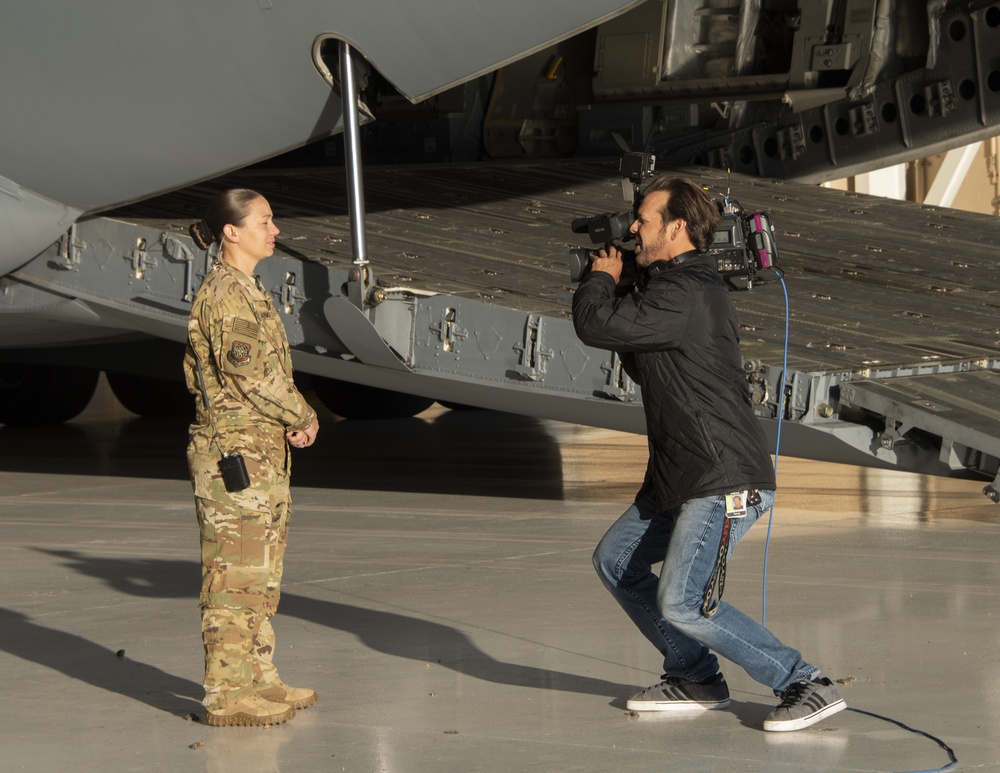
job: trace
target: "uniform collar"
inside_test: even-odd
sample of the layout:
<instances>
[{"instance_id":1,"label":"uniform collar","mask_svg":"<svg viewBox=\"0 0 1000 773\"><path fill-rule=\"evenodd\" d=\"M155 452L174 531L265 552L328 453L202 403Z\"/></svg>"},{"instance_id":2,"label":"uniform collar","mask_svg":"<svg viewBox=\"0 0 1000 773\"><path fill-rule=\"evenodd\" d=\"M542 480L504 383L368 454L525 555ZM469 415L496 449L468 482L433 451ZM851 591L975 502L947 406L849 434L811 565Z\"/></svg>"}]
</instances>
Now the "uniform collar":
<instances>
[{"instance_id":1,"label":"uniform collar","mask_svg":"<svg viewBox=\"0 0 1000 773\"><path fill-rule=\"evenodd\" d=\"M219 265L225 269L243 286L248 290L256 291L258 293L266 293L258 275L250 276L239 269L222 261Z\"/></svg>"}]
</instances>

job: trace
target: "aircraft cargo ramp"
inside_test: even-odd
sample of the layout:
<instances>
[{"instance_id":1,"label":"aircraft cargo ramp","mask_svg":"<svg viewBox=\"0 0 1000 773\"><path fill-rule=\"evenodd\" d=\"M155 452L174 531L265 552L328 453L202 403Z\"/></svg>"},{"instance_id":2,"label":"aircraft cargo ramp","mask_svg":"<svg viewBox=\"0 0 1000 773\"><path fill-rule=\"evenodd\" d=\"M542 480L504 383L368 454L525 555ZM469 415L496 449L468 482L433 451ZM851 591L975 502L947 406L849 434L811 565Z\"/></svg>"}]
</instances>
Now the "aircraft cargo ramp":
<instances>
[{"instance_id":1,"label":"aircraft cargo ramp","mask_svg":"<svg viewBox=\"0 0 1000 773\"><path fill-rule=\"evenodd\" d=\"M215 191L235 185L255 188L268 196L280 227L279 252L289 257L260 264L265 284L279 301L300 370L458 402L641 433L640 395L612 355L580 346L568 318L572 291L566 258L569 247L587 246L586 237L571 233L569 221L587 215L626 211L616 160L563 162L375 167L365 169L367 255L384 301L362 313L340 291L351 271L352 251L344 170L247 170L76 225L76 256L44 255L17 273L18 280L79 298L92 310L111 304L110 296L132 293L131 302L109 313L117 321L133 317L136 330L183 341L183 313L208 259L195 256L185 233ZM1000 330L997 322L999 274L994 255L1000 235L998 219L792 183L735 176L701 168L680 170L752 211L769 211L789 297L787 372L781 396L785 333L785 297L777 280L734 295L743 328L743 352L756 410L774 436L779 410L783 415L781 452L809 458L944 473L971 470L995 480L986 492L994 496L1000 449ZM118 261L128 277L126 290L109 291L107 271L88 279L85 254L97 244L121 242L106 229L140 229L139 248ZM153 289L153 275L164 267L173 273L172 287Z\"/></svg>"}]
</instances>

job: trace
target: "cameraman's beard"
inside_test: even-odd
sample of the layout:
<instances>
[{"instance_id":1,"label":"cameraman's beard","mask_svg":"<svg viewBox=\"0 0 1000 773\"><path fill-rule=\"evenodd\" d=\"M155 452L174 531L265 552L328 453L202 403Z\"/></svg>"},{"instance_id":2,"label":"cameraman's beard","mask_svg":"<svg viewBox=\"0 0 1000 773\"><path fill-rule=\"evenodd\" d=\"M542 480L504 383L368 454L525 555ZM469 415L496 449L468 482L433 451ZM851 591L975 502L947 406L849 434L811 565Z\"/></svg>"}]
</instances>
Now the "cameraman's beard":
<instances>
[{"instance_id":1,"label":"cameraman's beard","mask_svg":"<svg viewBox=\"0 0 1000 773\"><path fill-rule=\"evenodd\" d=\"M650 243L642 242L639 249L636 254L636 264L638 267L645 268L658 260L666 259L665 257L667 242L666 230L664 227L658 235L656 241Z\"/></svg>"}]
</instances>

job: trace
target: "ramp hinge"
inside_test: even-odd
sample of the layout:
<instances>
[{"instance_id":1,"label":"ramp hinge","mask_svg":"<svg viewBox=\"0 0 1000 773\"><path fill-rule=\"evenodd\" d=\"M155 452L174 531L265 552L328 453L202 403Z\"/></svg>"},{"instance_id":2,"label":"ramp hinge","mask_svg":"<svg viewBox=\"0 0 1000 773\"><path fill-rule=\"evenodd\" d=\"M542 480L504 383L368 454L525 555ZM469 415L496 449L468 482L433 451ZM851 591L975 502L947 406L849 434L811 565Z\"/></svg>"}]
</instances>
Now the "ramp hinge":
<instances>
[{"instance_id":1,"label":"ramp hinge","mask_svg":"<svg viewBox=\"0 0 1000 773\"><path fill-rule=\"evenodd\" d=\"M635 397L635 384L625 371L620 355L616 352L612 352L611 360L601 365L601 369L606 375L606 389L596 391L599 396L630 403Z\"/></svg>"},{"instance_id":2,"label":"ramp hinge","mask_svg":"<svg viewBox=\"0 0 1000 773\"><path fill-rule=\"evenodd\" d=\"M184 291L183 301L190 302L194 299L195 289L193 285L194 269L194 254L183 242L164 233L161 237L164 251L168 258L176 262L184 263Z\"/></svg>"},{"instance_id":3,"label":"ramp hinge","mask_svg":"<svg viewBox=\"0 0 1000 773\"><path fill-rule=\"evenodd\" d=\"M156 267L157 263L156 258L147 251L147 243L145 238L139 238L136 242L136 248L125 255L125 259L132 264L134 277L140 280L144 278L146 272Z\"/></svg>"},{"instance_id":4,"label":"ramp hinge","mask_svg":"<svg viewBox=\"0 0 1000 773\"><path fill-rule=\"evenodd\" d=\"M542 318L538 315L528 315L526 322L523 341L514 345L513 349L519 353L519 364L513 369L517 374L532 380L538 379L546 373L546 362L554 356L554 352L550 349L543 348L543 325Z\"/></svg>"},{"instance_id":5,"label":"ramp hinge","mask_svg":"<svg viewBox=\"0 0 1000 773\"><path fill-rule=\"evenodd\" d=\"M429 329L437 334L444 351L449 352L457 351L457 345L459 340L467 338L468 334L467 330L457 328L457 310L451 306L444 309L444 317L442 321L435 324Z\"/></svg>"},{"instance_id":6,"label":"ramp hinge","mask_svg":"<svg viewBox=\"0 0 1000 773\"><path fill-rule=\"evenodd\" d=\"M77 226L75 222L70 228L68 232L64 234L60 240L57 255L54 261L55 267L65 270L77 270L79 266L81 258L81 251L87 247L85 243L77 239Z\"/></svg>"},{"instance_id":7,"label":"ramp hinge","mask_svg":"<svg viewBox=\"0 0 1000 773\"><path fill-rule=\"evenodd\" d=\"M297 276L296 272L286 272L285 279L281 289L281 300L284 310L287 315L293 315L297 304L305 301L307 296L298 291Z\"/></svg>"}]
</instances>

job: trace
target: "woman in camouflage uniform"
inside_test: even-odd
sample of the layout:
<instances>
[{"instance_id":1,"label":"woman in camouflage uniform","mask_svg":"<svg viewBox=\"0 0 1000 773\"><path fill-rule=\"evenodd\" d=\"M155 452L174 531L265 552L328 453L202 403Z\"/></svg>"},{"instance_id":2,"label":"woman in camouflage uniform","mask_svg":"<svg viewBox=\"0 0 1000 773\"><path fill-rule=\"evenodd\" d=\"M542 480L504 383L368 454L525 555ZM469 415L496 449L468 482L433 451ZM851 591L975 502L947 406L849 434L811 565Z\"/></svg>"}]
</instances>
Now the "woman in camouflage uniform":
<instances>
[{"instance_id":1,"label":"woman in camouflage uniform","mask_svg":"<svg viewBox=\"0 0 1000 773\"><path fill-rule=\"evenodd\" d=\"M189 340L184 365L187 388L196 395L199 411L191 427L187 454L200 526L203 579L200 602L204 648L207 722L212 725L267 725L284 722L318 699L314 690L284 685L273 664L274 638L271 619L277 609L290 510L290 445L300 448L312 445L318 430L317 415L295 387L287 336L270 297L253 273L258 262L274 253L277 230L267 200L251 190L233 189L218 195L211 203L203 220L190 226L191 236L202 250L218 243L218 259L194 299L188 325ZM221 455L242 454L251 484L238 492L227 491L218 468Z\"/></svg>"}]
</instances>

